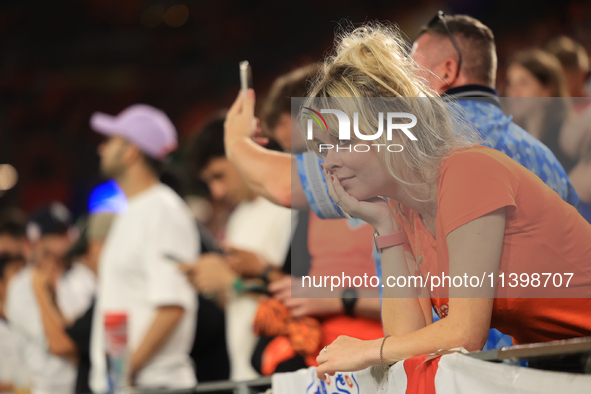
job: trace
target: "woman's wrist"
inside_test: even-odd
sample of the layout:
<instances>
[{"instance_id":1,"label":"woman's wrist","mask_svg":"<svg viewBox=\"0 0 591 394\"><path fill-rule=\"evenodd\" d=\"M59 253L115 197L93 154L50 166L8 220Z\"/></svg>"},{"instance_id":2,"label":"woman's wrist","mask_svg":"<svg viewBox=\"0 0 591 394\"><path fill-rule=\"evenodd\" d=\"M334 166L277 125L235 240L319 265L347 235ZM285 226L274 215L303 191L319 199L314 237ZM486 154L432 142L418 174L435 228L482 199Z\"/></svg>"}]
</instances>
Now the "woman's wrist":
<instances>
[{"instance_id":1,"label":"woman's wrist","mask_svg":"<svg viewBox=\"0 0 591 394\"><path fill-rule=\"evenodd\" d=\"M224 140L224 144L226 155L229 159L232 155L233 156L236 144L236 143L242 139L242 137L234 137L226 135Z\"/></svg>"},{"instance_id":2,"label":"woman's wrist","mask_svg":"<svg viewBox=\"0 0 591 394\"><path fill-rule=\"evenodd\" d=\"M396 340L396 338L391 336L388 337L384 336L375 340L368 341L370 343L367 349L366 358L368 365L379 365L381 368L383 364L388 367L397 362L401 360L400 358L393 358L393 353L392 349L394 349L393 344Z\"/></svg>"},{"instance_id":3,"label":"woman's wrist","mask_svg":"<svg viewBox=\"0 0 591 394\"><path fill-rule=\"evenodd\" d=\"M391 234L400 230L395 218L394 217L390 217L386 219L385 219L373 226L376 231L377 231L379 235L386 235Z\"/></svg>"},{"instance_id":4,"label":"woman's wrist","mask_svg":"<svg viewBox=\"0 0 591 394\"><path fill-rule=\"evenodd\" d=\"M51 290L46 282L37 280L39 281L33 281L33 286L34 293L38 295L39 296L47 297L51 299L52 298L52 294Z\"/></svg>"},{"instance_id":5,"label":"woman's wrist","mask_svg":"<svg viewBox=\"0 0 591 394\"><path fill-rule=\"evenodd\" d=\"M380 354L380 350L383 338L378 338L378 339L367 341L368 345L365 353L364 358L366 361L366 365L370 366L373 365L381 365Z\"/></svg>"},{"instance_id":6,"label":"woman's wrist","mask_svg":"<svg viewBox=\"0 0 591 394\"><path fill-rule=\"evenodd\" d=\"M231 137L225 137L225 144L226 156L229 158L235 155L237 149L239 149L239 145L245 143L247 144L253 141L250 136L233 136Z\"/></svg>"}]
</instances>

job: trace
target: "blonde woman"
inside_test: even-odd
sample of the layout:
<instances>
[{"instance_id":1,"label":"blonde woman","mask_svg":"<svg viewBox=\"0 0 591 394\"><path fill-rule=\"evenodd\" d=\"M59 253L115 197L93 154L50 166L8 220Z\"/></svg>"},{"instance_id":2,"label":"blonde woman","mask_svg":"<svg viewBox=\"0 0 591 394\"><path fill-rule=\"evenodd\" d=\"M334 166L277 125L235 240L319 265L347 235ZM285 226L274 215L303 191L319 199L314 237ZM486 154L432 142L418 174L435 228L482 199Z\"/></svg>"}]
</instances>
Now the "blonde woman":
<instances>
[{"instance_id":1,"label":"blonde woman","mask_svg":"<svg viewBox=\"0 0 591 394\"><path fill-rule=\"evenodd\" d=\"M368 142L360 139L339 140L337 119L326 115L328 132L314 131L316 153L320 144L342 147L323 151L325 174L332 199L347 213L371 224L381 238L382 278L418 275L424 276L463 271L469 276L476 272L533 273L531 264L539 272L557 272L556 266L574 273L579 297L589 297L591 278L591 226L568 204L531 172L500 152L480 145L476 132L460 121L415 74L416 70L396 32L379 24L356 29L338 39L335 55L326 60L320 76L314 83L307 106L313 109L347 107L351 103L341 98L362 97L401 98L401 105L417 116L417 125L411 130L418 140L410 141L404 133L394 133L391 140L386 140L386 132L372 144L403 144L403 152L391 153L383 149L360 153L345 148ZM338 371L354 371L376 364L386 366L400 360L445 349L463 347L470 351L482 349L491 326L512 337L517 344L591 335L591 298L575 300L563 298L542 299L536 298L493 298L492 293L476 293L460 289L454 293L434 292L426 297L418 292L393 293L385 286L381 317L387 337L365 341L343 336L319 352L317 374L321 379ZM254 127L254 91L248 91L239 96L228 114L226 128L236 134L249 135ZM377 130L375 120L359 115L359 130ZM443 319L432 323L432 306ZM558 288L551 297L563 295Z\"/></svg>"}]
</instances>

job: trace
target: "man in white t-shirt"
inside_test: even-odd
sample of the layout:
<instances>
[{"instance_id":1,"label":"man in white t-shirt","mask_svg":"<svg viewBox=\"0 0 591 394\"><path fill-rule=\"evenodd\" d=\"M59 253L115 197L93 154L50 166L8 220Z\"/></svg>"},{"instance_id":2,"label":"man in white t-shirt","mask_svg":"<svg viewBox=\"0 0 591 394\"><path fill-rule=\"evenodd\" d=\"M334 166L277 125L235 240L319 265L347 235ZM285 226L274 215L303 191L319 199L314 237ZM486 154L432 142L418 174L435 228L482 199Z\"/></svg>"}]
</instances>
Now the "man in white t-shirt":
<instances>
[{"instance_id":1,"label":"man in white t-shirt","mask_svg":"<svg viewBox=\"0 0 591 394\"><path fill-rule=\"evenodd\" d=\"M27 237L32 246L32 260L30 265L18 273L11 281L8 287L6 301L6 315L11 327L20 338L22 343L22 358L33 394L66 394L74 392L76 373L75 360L57 356L51 353L46 339L42 318L34 290L34 270L42 271L47 277L48 287L57 300L57 305L67 319L75 319L81 316L90 305L94 292L94 282L91 271L77 264L67 267L64 258L75 239L71 225L71 214L63 204L56 202L38 210L30 217L26 227Z\"/></svg>"},{"instance_id":2,"label":"man in white t-shirt","mask_svg":"<svg viewBox=\"0 0 591 394\"><path fill-rule=\"evenodd\" d=\"M99 286L93 320L91 339L91 364L90 387L95 392L104 392L109 390L104 323L105 314L111 312L126 312L127 324L130 384L142 388L188 388L197 385L189 353L194 338L197 306L194 292L178 269L176 260L195 260L199 252L199 237L189 209L184 202L173 190L159 182L158 177L162 163L167 154L177 148L177 135L173 124L162 111L147 105L137 104L126 109L117 116L95 113L91 119L91 128L109 137L99 148L102 175L114 178L129 199L127 211L115 219L103 247L98 270Z\"/></svg>"},{"instance_id":3,"label":"man in white t-shirt","mask_svg":"<svg viewBox=\"0 0 591 394\"><path fill-rule=\"evenodd\" d=\"M223 117L213 120L204 127L194 142L193 158L196 172L207 183L213 198L235 207L228 219L224 242L227 252L225 256L209 254L200 259L192 274L192 281L198 290L206 295L215 294L225 300L226 324L226 337L230 363L230 379L235 381L253 379L259 376L252 366L251 361L257 338L253 332L253 322L258 306L256 298L252 293L237 291L243 282L239 275L231 269L229 261L243 255L254 255L270 267L281 267L285 261L290 244L291 222L291 210L277 206L257 195L247 186L237 169L225 157L223 141Z\"/></svg>"}]
</instances>

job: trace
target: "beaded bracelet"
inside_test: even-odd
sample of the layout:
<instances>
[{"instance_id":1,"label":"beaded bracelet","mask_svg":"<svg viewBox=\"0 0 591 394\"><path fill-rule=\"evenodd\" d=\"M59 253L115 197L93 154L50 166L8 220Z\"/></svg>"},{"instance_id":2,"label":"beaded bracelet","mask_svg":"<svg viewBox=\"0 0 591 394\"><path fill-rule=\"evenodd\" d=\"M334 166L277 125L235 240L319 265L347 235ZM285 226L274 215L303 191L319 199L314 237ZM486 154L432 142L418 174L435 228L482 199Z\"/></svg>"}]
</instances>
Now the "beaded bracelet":
<instances>
[{"instance_id":1,"label":"beaded bracelet","mask_svg":"<svg viewBox=\"0 0 591 394\"><path fill-rule=\"evenodd\" d=\"M388 371L389 367L390 366L386 367L386 365L384 364L383 357L383 350L384 344L386 339L390 337L390 335L386 335L383 339L380 349L380 359L382 367L385 372Z\"/></svg>"}]
</instances>

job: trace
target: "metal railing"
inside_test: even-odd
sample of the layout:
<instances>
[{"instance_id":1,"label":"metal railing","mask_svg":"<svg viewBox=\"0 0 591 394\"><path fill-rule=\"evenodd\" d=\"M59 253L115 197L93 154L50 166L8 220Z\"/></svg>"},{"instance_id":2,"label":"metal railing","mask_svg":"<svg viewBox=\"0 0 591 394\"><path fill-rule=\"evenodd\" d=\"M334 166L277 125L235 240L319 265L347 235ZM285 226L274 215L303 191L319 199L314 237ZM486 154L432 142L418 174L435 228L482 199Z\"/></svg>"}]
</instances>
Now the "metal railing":
<instances>
[{"instance_id":1,"label":"metal railing","mask_svg":"<svg viewBox=\"0 0 591 394\"><path fill-rule=\"evenodd\" d=\"M200 393L221 393L225 392L235 394L253 394L264 393L266 390L271 388L271 377L262 377L254 380L235 382L230 381L208 382L200 384L196 387L195 392Z\"/></svg>"},{"instance_id":2,"label":"metal railing","mask_svg":"<svg viewBox=\"0 0 591 394\"><path fill-rule=\"evenodd\" d=\"M255 394L264 393L271 388L271 377L269 376L247 381L219 381L199 383L197 387L186 389L140 389L128 388L123 390L120 394L190 394L195 393L230 394Z\"/></svg>"},{"instance_id":3,"label":"metal railing","mask_svg":"<svg viewBox=\"0 0 591 394\"><path fill-rule=\"evenodd\" d=\"M484 361L498 362L507 361L516 363L519 360L534 361L548 359L566 356L573 356L580 355L580 371L586 374L591 374L591 337L583 337L556 341L512 346L488 351L472 352L466 355Z\"/></svg>"},{"instance_id":4,"label":"metal railing","mask_svg":"<svg viewBox=\"0 0 591 394\"><path fill-rule=\"evenodd\" d=\"M556 358L573 355L580 355L581 370L587 374L591 374L591 337L572 339L507 347L488 351L467 352L466 356L490 362L496 362L526 360L530 361L542 359ZM233 381L206 382L198 384L195 388L183 390L134 390L130 393L155 394L186 394L190 393L233 394L255 394L264 393L271 388L271 377L262 377L254 380L233 382Z\"/></svg>"}]
</instances>

